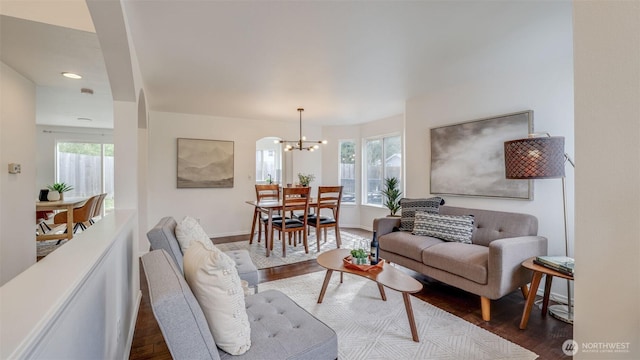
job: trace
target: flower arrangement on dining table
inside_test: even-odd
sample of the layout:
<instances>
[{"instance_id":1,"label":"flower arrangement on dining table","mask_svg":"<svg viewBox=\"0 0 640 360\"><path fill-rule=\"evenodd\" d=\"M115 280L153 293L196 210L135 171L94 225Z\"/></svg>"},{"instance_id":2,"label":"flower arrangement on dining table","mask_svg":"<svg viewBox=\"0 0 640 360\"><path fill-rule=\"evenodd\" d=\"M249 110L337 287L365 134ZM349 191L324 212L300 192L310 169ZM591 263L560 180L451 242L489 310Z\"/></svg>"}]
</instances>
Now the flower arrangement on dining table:
<instances>
[{"instance_id":1,"label":"flower arrangement on dining table","mask_svg":"<svg viewBox=\"0 0 640 360\"><path fill-rule=\"evenodd\" d=\"M315 179L315 175L311 174L298 173L298 177L300 185L305 186L303 187L309 186L310 182L314 181Z\"/></svg>"}]
</instances>

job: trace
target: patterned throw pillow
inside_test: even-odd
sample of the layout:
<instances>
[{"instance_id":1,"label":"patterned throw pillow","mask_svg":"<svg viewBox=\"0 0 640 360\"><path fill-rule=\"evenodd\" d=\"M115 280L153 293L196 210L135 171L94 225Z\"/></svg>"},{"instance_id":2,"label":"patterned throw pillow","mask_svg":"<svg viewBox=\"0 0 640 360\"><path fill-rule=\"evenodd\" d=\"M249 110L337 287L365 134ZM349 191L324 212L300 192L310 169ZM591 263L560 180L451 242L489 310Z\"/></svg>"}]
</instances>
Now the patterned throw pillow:
<instances>
[{"instance_id":1,"label":"patterned throw pillow","mask_svg":"<svg viewBox=\"0 0 640 360\"><path fill-rule=\"evenodd\" d=\"M414 227L414 220L416 211L421 211L435 214L439 213L439 206L444 205L445 201L440 197L433 197L429 198L415 199L404 198L400 200L401 210L400 231L412 231Z\"/></svg>"},{"instance_id":2,"label":"patterned throw pillow","mask_svg":"<svg viewBox=\"0 0 640 360\"><path fill-rule=\"evenodd\" d=\"M441 239L446 241L450 241L471 244L471 240L474 227L474 217L471 215L465 215L459 216L434 214L420 211L415 213L415 222L412 234L416 235L429 236Z\"/></svg>"}]
</instances>

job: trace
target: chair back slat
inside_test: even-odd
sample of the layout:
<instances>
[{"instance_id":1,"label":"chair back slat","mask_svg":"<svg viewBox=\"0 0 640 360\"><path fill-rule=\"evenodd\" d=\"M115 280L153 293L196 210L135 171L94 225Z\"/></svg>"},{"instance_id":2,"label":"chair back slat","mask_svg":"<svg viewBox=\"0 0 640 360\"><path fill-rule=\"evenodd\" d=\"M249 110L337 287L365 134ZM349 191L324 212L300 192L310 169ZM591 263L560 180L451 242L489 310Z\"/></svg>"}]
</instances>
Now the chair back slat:
<instances>
[{"instance_id":1,"label":"chair back slat","mask_svg":"<svg viewBox=\"0 0 640 360\"><path fill-rule=\"evenodd\" d=\"M320 215L320 210L324 208L332 210L334 218L338 219L337 218L339 214L339 210L341 203L342 194L343 186L318 186L318 194L316 210L316 214Z\"/></svg>"},{"instance_id":2,"label":"chair back slat","mask_svg":"<svg viewBox=\"0 0 640 360\"><path fill-rule=\"evenodd\" d=\"M280 189L279 185L275 184L271 184L265 185L257 184L255 185L256 197L256 201L267 200L280 200Z\"/></svg>"},{"instance_id":3,"label":"chair back slat","mask_svg":"<svg viewBox=\"0 0 640 360\"><path fill-rule=\"evenodd\" d=\"M285 213L289 211L296 211L303 210L305 217L308 211L310 195L310 187L295 187L290 188L283 188L283 206L282 208Z\"/></svg>"}]
</instances>

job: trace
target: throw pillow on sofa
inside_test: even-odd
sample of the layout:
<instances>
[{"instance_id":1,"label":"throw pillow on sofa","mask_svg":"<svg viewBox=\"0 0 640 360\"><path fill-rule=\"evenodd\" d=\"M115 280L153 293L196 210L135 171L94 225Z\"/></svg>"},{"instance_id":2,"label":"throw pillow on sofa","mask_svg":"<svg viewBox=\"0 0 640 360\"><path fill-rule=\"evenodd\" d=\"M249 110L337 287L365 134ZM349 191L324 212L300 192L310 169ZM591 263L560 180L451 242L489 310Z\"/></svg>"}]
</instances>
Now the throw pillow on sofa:
<instances>
[{"instance_id":1,"label":"throw pillow on sofa","mask_svg":"<svg viewBox=\"0 0 640 360\"><path fill-rule=\"evenodd\" d=\"M445 201L440 197L433 197L429 198L414 199L404 198L400 200L401 214L400 226L399 230L404 231L412 231L414 227L415 213L419 211L438 214L439 212L439 206L444 205Z\"/></svg>"},{"instance_id":2,"label":"throw pillow on sofa","mask_svg":"<svg viewBox=\"0 0 640 360\"><path fill-rule=\"evenodd\" d=\"M189 216L185 216L182 221L178 222L175 229L175 234L181 249L184 254L187 249L192 242L198 240L203 240L207 242L211 242L209 237L201 226L196 219Z\"/></svg>"},{"instance_id":3,"label":"throw pillow on sofa","mask_svg":"<svg viewBox=\"0 0 640 360\"><path fill-rule=\"evenodd\" d=\"M184 255L184 276L202 309L216 344L221 349L232 355L240 355L248 351L251 345L251 331L245 307L244 293L242 287L240 278L236 269L235 262L227 255L219 250L207 238L207 242L193 241L187 249Z\"/></svg>"},{"instance_id":4,"label":"throw pillow on sofa","mask_svg":"<svg viewBox=\"0 0 640 360\"><path fill-rule=\"evenodd\" d=\"M412 233L415 235L429 236L441 239L447 241L457 242L471 244L471 240L474 227L474 217L471 215L465 215L459 216L435 214L420 211L415 214L414 227Z\"/></svg>"}]
</instances>

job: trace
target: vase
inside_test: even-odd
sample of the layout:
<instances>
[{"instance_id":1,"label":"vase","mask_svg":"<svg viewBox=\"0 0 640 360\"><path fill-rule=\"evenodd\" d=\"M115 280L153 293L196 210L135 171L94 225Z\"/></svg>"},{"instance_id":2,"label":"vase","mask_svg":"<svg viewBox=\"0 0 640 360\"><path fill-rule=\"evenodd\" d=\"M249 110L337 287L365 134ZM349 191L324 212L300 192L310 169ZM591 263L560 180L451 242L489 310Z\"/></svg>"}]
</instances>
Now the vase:
<instances>
[{"instance_id":1,"label":"vase","mask_svg":"<svg viewBox=\"0 0 640 360\"><path fill-rule=\"evenodd\" d=\"M60 193L56 191L49 191L47 195L47 200L50 201L56 201L61 200L61 193Z\"/></svg>"}]
</instances>

